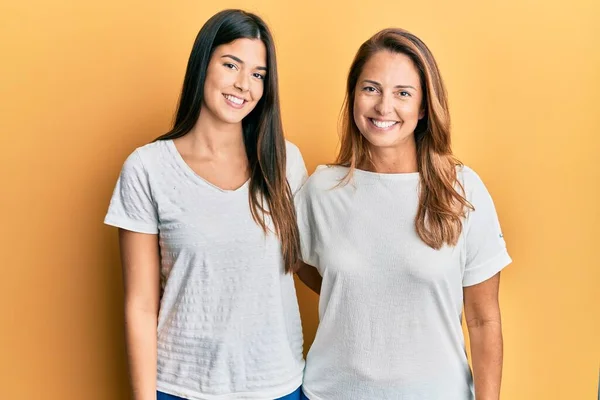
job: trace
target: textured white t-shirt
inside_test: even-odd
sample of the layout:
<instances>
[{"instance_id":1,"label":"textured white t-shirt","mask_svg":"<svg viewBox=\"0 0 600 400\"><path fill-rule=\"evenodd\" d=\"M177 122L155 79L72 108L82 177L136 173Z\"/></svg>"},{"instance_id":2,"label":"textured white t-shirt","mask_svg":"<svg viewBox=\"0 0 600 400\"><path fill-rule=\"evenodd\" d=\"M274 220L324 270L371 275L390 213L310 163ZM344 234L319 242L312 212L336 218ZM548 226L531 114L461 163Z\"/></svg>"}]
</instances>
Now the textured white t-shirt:
<instances>
[{"instance_id":1,"label":"textured white t-shirt","mask_svg":"<svg viewBox=\"0 0 600 400\"><path fill-rule=\"evenodd\" d=\"M185 162L171 140L153 142L137 149L125 162L111 201L105 223L128 230L158 235L161 255L161 297L158 321L158 365L157 390L189 399L254 399L269 400L286 395L301 385L304 363L302 350L303 340L298 304L292 275L285 274L280 243L274 234L266 235L252 218L248 199L249 181L237 190L222 190L198 176ZM307 175L303 159L297 147L287 142L287 177L293 193L303 184Z\"/></svg>"},{"instance_id":2,"label":"textured white t-shirt","mask_svg":"<svg viewBox=\"0 0 600 400\"><path fill-rule=\"evenodd\" d=\"M320 166L295 196L304 261L318 269L323 278L319 307L320 324L306 361L303 389L310 400L468 400L474 398L473 380L467 360L461 324L463 287L479 283L493 276L510 262L492 199L479 177L468 167L458 168L458 177L463 182L467 198L476 209L465 218L463 231L457 246L435 250L427 246L416 233L415 221L418 205L419 174L381 174L358 170L349 184L336 187L347 172L348 168Z\"/></svg>"}]
</instances>

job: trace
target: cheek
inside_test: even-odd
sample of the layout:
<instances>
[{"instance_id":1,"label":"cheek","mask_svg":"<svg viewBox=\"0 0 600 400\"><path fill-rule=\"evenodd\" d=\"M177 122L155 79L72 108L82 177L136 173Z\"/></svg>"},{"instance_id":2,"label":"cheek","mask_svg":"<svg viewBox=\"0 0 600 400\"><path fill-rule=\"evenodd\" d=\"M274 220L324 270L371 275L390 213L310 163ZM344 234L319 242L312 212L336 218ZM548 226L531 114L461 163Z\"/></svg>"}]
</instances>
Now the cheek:
<instances>
[{"instance_id":1,"label":"cheek","mask_svg":"<svg viewBox=\"0 0 600 400\"><path fill-rule=\"evenodd\" d=\"M353 113L352 118L354 119L354 123L360 128L362 124L362 120L361 115L360 106L356 101L354 102Z\"/></svg>"},{"instance_id":2,"label":"cheek","mask_svg":"<svg viewBox=\"0 0 600 400\"><path fill-rule=\"evenodd\" d=\"M211 96L216 89L218 89L219 85L219 75L208 69L204 85L204 91L206 95Z\"/></svg>"},{"instance_id":3,"label":"cheek","mask_svg":"<svg viewBox=\"0 0 600 400\"><path fill-rule=\"evenodd\" d=\"M235 74L219 65L209 65L207 72L205 83L205 87L220 91L227 88L231 87L235 81Z\"/></svg>"},{"instance_id":4,"label":"cheek","mask_svg":"<svg viewBox=\"0 0 600 400\"><path fill-rule=\"evenodd\" d=\"M354 101L354 111L353 116L358 126L361 122L365 114L371 107L370 103L368 99L359 95L356 95Z\"/></svg>"},{"instance_id":5,"label":"cheek","mask_svg":"<svg viewBox=\"0 0 600 400\"><path fill-rule=\"evenodd\" d=\"M261 99L264 94L265 88L265 83L263 83L257 82L252 88L252 97L255 102L257 102Z\"/></svg>"},{"instance_id":6,"label":"cheek","mask_svg":"<svg viewBox=\"0 0 600 400\"><path fill-rule=\"evenodd\" d=\"M418 102L412 102L403 104L400 108L400 113L404 120L407 121L414 122L418 121L420 112L420 108Z\"/></svg>"}]
</instances>

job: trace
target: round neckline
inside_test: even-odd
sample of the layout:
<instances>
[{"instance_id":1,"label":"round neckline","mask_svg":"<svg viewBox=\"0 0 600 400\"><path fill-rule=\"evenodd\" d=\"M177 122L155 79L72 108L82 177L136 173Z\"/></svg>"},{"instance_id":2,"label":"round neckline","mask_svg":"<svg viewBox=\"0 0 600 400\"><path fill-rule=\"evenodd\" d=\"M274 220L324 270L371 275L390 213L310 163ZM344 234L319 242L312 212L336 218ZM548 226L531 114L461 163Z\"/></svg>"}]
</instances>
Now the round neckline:
<instances>
[{"instance_id":1,"label":"round neckline","mask_svg":"<svg viewBox=\"0 0 600 400\"><path fill-rule=\"evenodd\" d=\"M419 172L397 173L385 173L375 172L354 168L354 174L362 176L369 178L373 178L389 180L412 180L417 179L421 176ZM348 166L343 168L349 168Z\"/></svg>"},{"instance_id":2,"label":"round neckline","mask_svg":"<svg viewBox=\"0 0 600 400\"><path fill-rule=\"evenodd\" d=\"M224 189L218 186L204 178L195 172L186 162L174 143L173 139L164 140L172 156L174 157L175 161L184 172L195 181L198 183L206 185L220 192L225 193L235 193L243 191L248 187L250 182L250 178L245 181L242 185L235 189Z\"/></svg>"}]
</instances>

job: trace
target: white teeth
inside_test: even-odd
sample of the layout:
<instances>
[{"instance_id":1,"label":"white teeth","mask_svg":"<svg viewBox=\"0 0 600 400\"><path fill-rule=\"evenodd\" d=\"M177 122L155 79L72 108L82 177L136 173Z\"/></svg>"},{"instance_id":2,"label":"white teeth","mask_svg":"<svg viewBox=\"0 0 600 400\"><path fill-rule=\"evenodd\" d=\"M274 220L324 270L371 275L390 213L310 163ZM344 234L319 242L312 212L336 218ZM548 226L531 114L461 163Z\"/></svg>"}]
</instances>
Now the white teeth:
<instances>
[{"instance_id":1,"label":"white teeth","mask_svg":"<svg viewBox=\"0 0 600 400\"><path fill-rule=\"evenodd\" d=\"M244 100L231 95L225 95L225 98L234 103L238 105L240 105L244 103Z\"/></svg>"},{"instance_id":2,"label":"white teeth","mask_svg":"<svg viewBox=\"0 0 600 400\"><path fill-rule=\"evenodd\" d=\"M375 126L376 126L379 128L388 128L397 123L395 122L397 121L379 121L372 119L371 120Z\"/></svg>"}]
</instances>

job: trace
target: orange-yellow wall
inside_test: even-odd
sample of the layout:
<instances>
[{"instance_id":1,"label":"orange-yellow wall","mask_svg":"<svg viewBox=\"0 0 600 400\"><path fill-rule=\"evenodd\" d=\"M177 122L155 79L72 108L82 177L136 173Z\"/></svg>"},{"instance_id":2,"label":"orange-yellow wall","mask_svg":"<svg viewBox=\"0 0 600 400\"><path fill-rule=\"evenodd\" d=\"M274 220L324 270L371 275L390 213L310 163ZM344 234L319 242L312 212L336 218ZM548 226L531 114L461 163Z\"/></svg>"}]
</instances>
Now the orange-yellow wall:
<instances>
[{"instance_id":1,"label":"orange-yellow wall","mask_svg":"<svg viewBox=\"0 0 600 400\"><path fill-rule=\"evenodd\" d=\"M192 42L202 23L221 7L245 7L263 15L274 31L278 48L284 121L288 137L301 147L310 171L318 164L333 160L337 142L336 123L343 95L345 73L359 44L380 28L395 25L414 31L430 46L438 60L450 93L455 153L481 174L495 200L514 263L503 273L501 294L505 339L504 400L579 400L595 398L600 357L600 266L598 262L600 155L600 4L597 0L545 1L506 0L493 2L424 0L420 1L219 1L27 1L3 0L0 6L0 234L2 269L0 284L0 399L53 399L119 400L128 398L121 316L122 293L116 231L101 224L121 164L133 148L151 140L169 127ZM298 285L308 347L316 327L316 297Z\"/></svg>"}]
</instances>

